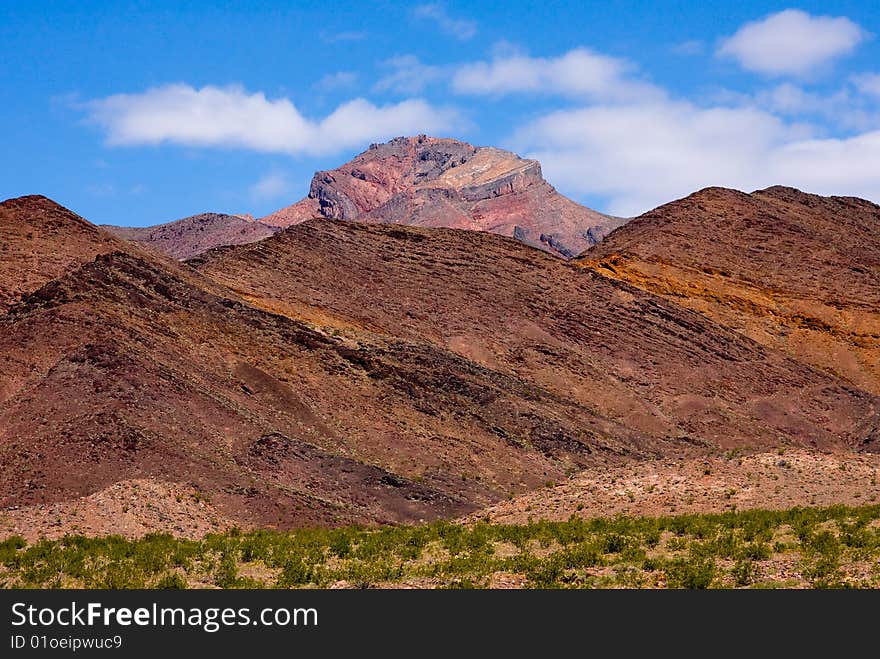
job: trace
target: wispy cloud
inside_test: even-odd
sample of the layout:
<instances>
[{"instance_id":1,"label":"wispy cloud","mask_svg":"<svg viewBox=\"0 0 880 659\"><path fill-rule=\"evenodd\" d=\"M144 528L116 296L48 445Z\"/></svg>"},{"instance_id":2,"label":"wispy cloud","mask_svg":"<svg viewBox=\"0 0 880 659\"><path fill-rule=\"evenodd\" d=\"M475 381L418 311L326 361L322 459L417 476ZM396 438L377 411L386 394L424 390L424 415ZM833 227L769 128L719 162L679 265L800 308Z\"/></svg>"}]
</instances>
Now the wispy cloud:
<instances>
[{"instance_id":1,"label":"wispy cloud","mask_svg":"<svg viewBox=\"0 0 880 659\"><path fill-rule=\"evenodd\" d=\"M381 92L391 91L406 95L421 93L427 85L442 79L446 74L443 67L425 64L413 55L401 55L386 60L381 64L387 72L374 86L374 91Z\"/></svg>"},{"instance_id":2,"label":"wispy cloud","mask_svg":"<svg viewBox=\"0 0 880 659\"><path fill-rule=\"evenodd\" d=\"M319 119L305 118L288 98L269 99L261 92L250 93L238 86L194 88L183 83L153 88L141 93L115 95L87 102L84 106L90 121L105 129L107 145L116 146L174 144L198 147L227 147L293 154L318 154L331 153L402 134L446 132L459 125L459 115L454 109L435 106L421 99L409 99L396 103L378 106L360 97L339 105L331 114Z\"/></svg>"},{"instance_id":3,"label":"wispy cloud","mask_svg":"<svg viewBox=\"0 0 880 659\"><path fill-rule=\"evenodd\" d=\"M254 200L263 201L275 199L285 195L291 190L291 184L286 175L278 171L268 173L262 177L249 188L250 195Z\"/></svg>"},{"instance_id":4,"label":"wispy cloud","mask_svg":"<svg viewBox=\"0 0 880 659\"><path fill-rule=\"evenodd\" d=\"M714 95L715 102L742 107L758 107L794 121L815 123L818 127L831 126L838 130L870 130L880 127L880 84L876 93L872 92L871 85L874 81L870 73L844 79L837 87L830 89L823 87L818 90L790 81L785 81L770 87L747 93L724 90ZM880 83L880 75L876 82Z\"/></svg>"},{"instance_id":5,"label":"wispy cloud","mask_svg":"<svg viewBox=\"0 0 880 659\"><path fill-rule=\"evenodd\" d=\"M437 25L443 32L459 40L468 40L477 35L477 23L472 20L452 17L444 5L440 3L429 3L417 6L412 11L412 15L417 19L430 21Z\"/></svg>"},{"instance_id":6,"label":"wispy cloud","mask_svg":"<svg viewBox=\"0 0 880 659\"><path fill-rule=\"evenodd\" d=\"M866 32L858 25L846 17L814 16L799 10L789 9L744 25L733 35L723 40L717 52L719 56L732 58L747 70L773 76L791 75L804 76L812 74L836 59L852 52L866 38Z\"/></svg>"},{"instance_id":7,"label":"wispy cloud","mask_svg":"<svg viewBox=\"0 0 880 659\"><path fill-rule=\"evenodd\" d=\"M331 92L349 88L353 86L357 82L358 76L357 72L347 71L338 71L340 72L331 73L324 75L314 86L317 90L325 92Z\"/></svg>"},{"instance_id":8,"label":"wispy cloud","mask_svg":"<svg viewBox=\"0 0 880 659\"><path fill-rule=\"evenodd\" d=\"M97 183L91 184L86 187L86 191L92 196L102 198L115 196L116 192L116 188L112 183L108 183Z\"/></svg>"},{"instance_id":9,"label":"wispy cloud","mask_svg":"<svg viewBox=\"0 0 880 659\"><path fill-rule=\"evenodd\" d=\"M706 50L706 43L701 40L689 40L677 44L672 47L672 52L675 54L685 56L695 56L703 54Z\"/></svg>"},{"instance_id":10,"label":"wispy cloud","mask_svg":"<svg viewBox=\"0 0 880 659\"><path fill-rule=\"evenodd\" d=\"M748 191L778 184L789 185L822 194L845 194L880 200L880 129L880 116L870 114L846 91L823 97L794 86L779 86L765 96L759 94L736 103L704 105L673 97L594 104L548 113L523 125L508 142L513 149L540 160L549 179L569 192L606 200L606 211L620 215L634 215L707 186L720 185ZM863 126L862 131L843 137L829 137L820 125L803 122L804 114L832 112L836 122L846 115L851 123Z\"/></svg>"},{"instance_id":11,"label":"wispy cloud","mask_svg":"<svg viewBox=\"0 0 880 659\"><path fill-rule=\"evenodd\" d=\"M585 48L577 48L557 57L533 57L517 54L497 56L491 60L467 64L457 70L452 80L452 87L456 92L466 94L501 95L516 93L534 93L612 99L655 96L661 92L656 86L640 81L634 75L634 67L625 60L596 53Z\"/></svg>"},{"instance_id":12,"label":"wispy cloud","mask_svg":"<svg viewBox=\"0 0 880 659\"><path fill-rule=\"evenodd\" d=\"M880 74L874 73L866 73L853 76L852 81L860 91L864 94L872 96L880 100Z\"/></svg>"}]
</instances>

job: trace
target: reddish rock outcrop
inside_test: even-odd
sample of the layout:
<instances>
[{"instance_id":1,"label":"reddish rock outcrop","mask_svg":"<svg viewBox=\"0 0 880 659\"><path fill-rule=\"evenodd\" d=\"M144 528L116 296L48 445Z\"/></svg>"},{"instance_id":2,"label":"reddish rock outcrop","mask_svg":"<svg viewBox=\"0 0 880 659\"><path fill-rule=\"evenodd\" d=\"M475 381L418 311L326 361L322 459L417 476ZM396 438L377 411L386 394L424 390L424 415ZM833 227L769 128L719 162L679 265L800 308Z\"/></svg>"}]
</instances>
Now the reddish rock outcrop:
<instances>
[{"instance_id":1,"label":"reddish rock outcrop","mask_svg":"<svg viewBox=\"0 0 880 659\"><path fill-rule=\"evenodd\" d=\"M335 219L486 231L518 239L522 242L567 258L577 255L627 220L607 216L580 205L561 195L544 179L539 162L521 158L510 152L490 147L476 147L456 140L419 136L408 138L397 138L385 144L375 144L348 163L336 169L314 174L308 197L259 220L267 225L286 227L317 217Z\"/></svg>"}]
</instances>

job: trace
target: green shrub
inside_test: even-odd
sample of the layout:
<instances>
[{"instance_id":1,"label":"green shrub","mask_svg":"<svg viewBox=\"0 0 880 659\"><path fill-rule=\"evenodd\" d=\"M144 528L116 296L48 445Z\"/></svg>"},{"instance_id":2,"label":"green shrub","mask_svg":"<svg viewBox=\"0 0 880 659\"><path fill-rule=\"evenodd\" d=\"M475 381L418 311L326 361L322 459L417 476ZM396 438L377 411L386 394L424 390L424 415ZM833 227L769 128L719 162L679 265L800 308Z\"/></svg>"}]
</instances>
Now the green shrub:
<instances>
[{"instance_id":1,"label":"green shrub","mask_svg":"<svg viewBox=\"0 0 880 659\"><path fill-rule=\"evenodd\" d=\"M643 532L642 536L644 544L649 548L654 549L659 543L663 534L658 527L651 527Z\"/></svg>"},{"instance_id":2,"label":"green shrub","mask_svg":"<svg viewBox=\"0 0 880 659\"><path fill-rule=\"evenodd\" d=\"M853 563L875 561L880 551L880 504L865 507L795 508L783 511L730 511L717 515L683 515L659 518L618 517L589 519L574 517L562 522L536 521L518 525L499 525L481 521L469 525L447 522L374 528L304 529L288 532L266 530L212 534L200 540L186 540L155 533L133 541L117 536L91 538L74 534L55 541L42 540L29 545L19 536L0 541L0 587L44 588L75 587L100 588L178 588L194 582L211 583L224 588L265 587L260 581L240 575L241 563L261 562L278 573L272 585L283 588L322 586L341 580L364 587L427 576L451 587L483 587L496 571L525 575L529 587L635 587L645 583L647 573L663 569L669 588L707 588L716 583L716 559L730 559L735 562L721 583L760 588L781 585L760 575L762 562L776 552L800 557L801 576L816 588L848 586L877 587L878 571L858 583L846 572ZM449 555L436 560L425 560L425 548L435 542ZM512 544L520 550L513 556L496 555L496 544ZM798 541L772 541L789 528ZM595 575L590 569L604 565L612 568ZM661 540L665 531L674 535L662 546ZM659 555L649 558L646 548Z\"/></svg>"},{"instance_id":3,"label":"green shrub","mask_svg":"<svg viewBox=\"0 0 880 659\"><path fill-rule=\"evenodd\" d=\"M155 589L178 590L187 589L188 585L186 580L179 573L168 573L161 578L155 585Z\"/></svg>"},{"instance_id":4,"label":"green shrub","mask_svg":"<svg viewBox=\"0 0 880 659\"><path fill-rule=\"evenodd\" d=\"M588 543L581 543L581 544L570 547L563 551L560 558L561 564L564 568L569 568L573 569L594 567L603 563L602 553L595 545Z\"/></svg>"},{"instance_id":5,"label":"green shrub","mask_svg":"<svg viewBox=\"0 0 880 659\"><path fill-rule=\"evenodd\" d=\"M740 550L739 555L741 558L755 561L763 561L769 559L771 555L771 549L765 542L753 542L747 544Z\"/></svg>"},{"instance_id":6,"label":"green shrub","mask_svg":"<svg viewBox=\"0 0 880 659\"><path fill-rule=\"evenodd\" d=\"M234 588L237 586L238 572L238 566L233 553L227 552L222 555L217 569L215 574L214 583L218 587L226 589Z\"/></svg>"},{"instance_id":7,"label":"green shrub","mask_svg":"<svg viewBox=\"0 0 880 659\"><path fill-rule=\"evenodd\" d=\"M311 568L301 556L291 556L284 565L282 571L278 576L276 582L276 587L281 588L290 588L304 585L310 583L313 576L313 572Z\"/></svg>"},{"instance_id":8,"label":"green shrub","mask_svg":"<svg viewBox=\"0 0 880 659\"><path fill-rule=\"evenodd\" d=\"M350 539L347 534L341 533L337 533L330 541L329 549L331 553L340 558L346 558L352 554L352 544Z\"/></svg>"},{"instance_id":9,"label":"green shrub","mask_svg":"<svg viewBox=\"0 0 880 659\"><path fill-rule=\"evenodd\" d=\"M744 556L737 561L732 570L732 574L736 585L742 587L750 585L755 581L759 574L758 568L753 560Z\"/></svg>"},{"instance_id":10,"label":"green shrub","mask_svg":"<svg viewBox=\"0 0 880 659\"><path fill-rule=\"evenodd\" d=\"M622 552L627 546L627 538L617 533L611 533L603 538L601 542L602 552L606 554L614 554Z\"/></svg>"},{"instance_id":11,"label":"green shrub","mask_svg":"<svg viewBox=\"0 0 880 659\"><path fill-rule=\"evenodd\" d=\"M20 536L12 536L0 542L0 564L6 565L13 568L16 564L19 551L27 546L25 539Z\"/></svg>"},{"instance_id":12,"label":"green shrub","mask_svg":"<svg viewBox=\"0 0 880 659\"><path fill-rule=\"evenodd\" d=\"M714 561L698 558L691 558L685 559L681 558L671 561L666 568L668 587L682 589L705 589L709 587L714 577L715 569Z\"/></svg>"},{"instance_id":13,"label":"green shrub","mask_svg":"<svg viewBox=\"0 0 880 659\"><path fill-rule=\"evenodd\" d=\"M802 570L802 574L810 583L815 588L831 588L839 585L842 577L839 568L839 563L836 556L828 555L820 555L820 557L811 563L807 563Z\"/></svg>"},{"instance_id":14,"label":"green shrub","mask_svg":"<svg viewBox=\"0 0 880 659\"><path fill-rule=\"evenodd\" d=\"M527 579L531 587L544 589L560 587L564 568L562 557L554 555L536 565L527 572Z\"/></svg>"}]
</instances>

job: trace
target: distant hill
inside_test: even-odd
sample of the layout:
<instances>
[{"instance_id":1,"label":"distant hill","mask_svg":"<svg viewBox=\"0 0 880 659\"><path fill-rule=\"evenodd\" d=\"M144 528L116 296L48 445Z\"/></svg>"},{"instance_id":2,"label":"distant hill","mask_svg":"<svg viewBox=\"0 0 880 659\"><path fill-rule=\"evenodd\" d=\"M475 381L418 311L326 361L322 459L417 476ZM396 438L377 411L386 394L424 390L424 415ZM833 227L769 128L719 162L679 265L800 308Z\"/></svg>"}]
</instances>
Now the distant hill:
<instances>
[{"instance_id":1,"label":"distant hill","mask_svg":"<svg viewBox=\"0 0 880 659\"><path fill-rule=\"evenodd\" d=\"M254 221L248 217L213 213L203 213L172 222L148 227L124 227L101 224L101 228L120 238L135 242L159 251L181 260L190 258L216 246L250 243L272 235L278 229Z\"/></svg>"},{"instance_id":2,"label":"distant hill","mask_svg":"<svg viewBox=\"0 0 880 659\"><path fill-rule=\"evenodd\" d=\"M613 229L624 224L627 219L608 216L582 206L558 193L543 177L539 163L496 148L475 146L452 139L433 138L421 135L373 145L351 161L334 170L316 172L307 197L256 221L249 215L206 213L159 225L147 227L101 226L110 233L182 260L193 257L217 246L251 243L267 237L283 228L316 218L454 228L497 233L565 258L571 258L598 242Z\"/></svg>"}]
</instances>

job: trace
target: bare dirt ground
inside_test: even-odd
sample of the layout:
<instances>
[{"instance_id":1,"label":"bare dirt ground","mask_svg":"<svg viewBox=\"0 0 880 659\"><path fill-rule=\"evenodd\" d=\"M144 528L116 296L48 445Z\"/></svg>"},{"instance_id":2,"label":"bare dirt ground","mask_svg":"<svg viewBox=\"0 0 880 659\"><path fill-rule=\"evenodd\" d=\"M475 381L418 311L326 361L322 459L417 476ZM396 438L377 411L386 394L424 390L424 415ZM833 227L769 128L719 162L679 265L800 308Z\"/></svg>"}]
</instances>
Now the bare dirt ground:
<instances>
[{"instance_id":1,"label":"bare dirt ground","mask_svg":"<svg viewBox=\"0 0 880 659\"><path fill-rule=\"evenodd\" d=\"M738 509L784 509L796 506L865 505L880 501L880 455L829 454L797 450L786 450L743 455L731 455L681 460L647 460L614 467L591 467L560 484L537 490L489 507L464 518L465 522L486 518L497 523L524 523L531 519L566 520L572 515L586 518L612 516L619 514L657 516L696 512L709 513ZM204 499L198 489L149 479L124 481L87 496L55 504L14 507L0 510L0 539L18 534L31 542L40 538L56 539L69 533L93 536L116 534L133 539L152 532L166 532L179 537L197 538L243 524L231 521Z\"/></svg>"},{"instance_id":2,"label":"bare dirt ground","mask_svg":"<svg viewBox=\"0 0 880 659\"><path fill-rule=\"evenodd\" d=\"M152 532L167 532L179 537L197 538L213 532L222 532L234 525L202 499L198 489L151 480L140 479L123 481L85 497L58 503L7 508L0 511L0 539L15 535L21 536L30 542L43 538L56 539L68 534L80 534L91 537L114 534L134 539Z\"/></svg>"},{"instance_id":3,"label":"bare dirt ground","mask_svg":"<svg viewBox=\"0 0 880 659\"><path fill-rule=\"evenodd\" d=\"M797 450L781 450L741 456L734 454L685 460L657 460L636 462L610 469L600 467L588 468L562 484L530 492L473 514L470 519L486 518L499 523L522 523L532 519L564 520L574 515L586 518L620 514L656 516L697 512L710 513L736 509L783 509L797 506L866 505L880 500L880 454L830 454Z\"/></svg>"}]
</instances>

